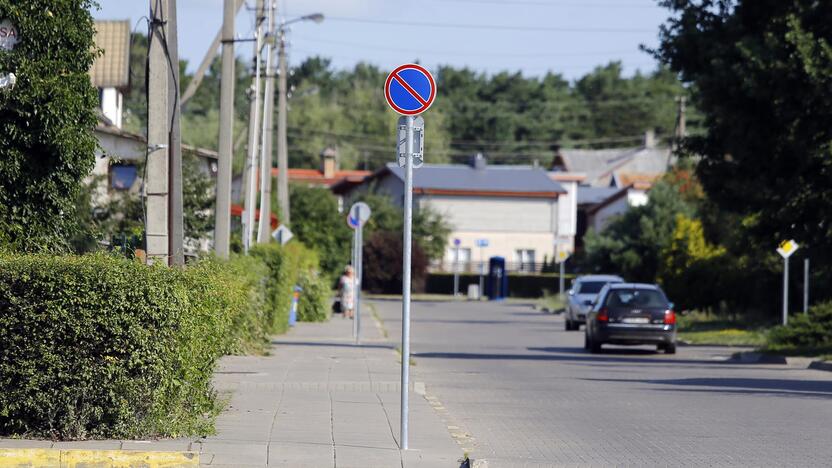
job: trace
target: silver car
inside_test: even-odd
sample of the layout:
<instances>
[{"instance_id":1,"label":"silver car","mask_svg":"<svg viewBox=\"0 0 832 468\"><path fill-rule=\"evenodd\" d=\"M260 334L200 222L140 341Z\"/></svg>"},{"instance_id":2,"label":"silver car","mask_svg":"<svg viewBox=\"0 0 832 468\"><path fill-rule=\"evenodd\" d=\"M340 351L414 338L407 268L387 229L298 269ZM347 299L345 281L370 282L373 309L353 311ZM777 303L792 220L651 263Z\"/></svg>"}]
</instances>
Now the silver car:
<instances>
[{"instance_id":1,"label":"silver car","mask_svg":"<svg viewBox=\"0 0 832 468\"><path fill-rule=\"evenodd\" d=\"M576 278L573 282L572 287L568 292L565 319L565 330L570 331L579 330L581 324L585 323L587 315L591 309L593 301L604 286L610 283L623 283L622 277L611 275L588 275Z\"/></svg>"}]
</instances>

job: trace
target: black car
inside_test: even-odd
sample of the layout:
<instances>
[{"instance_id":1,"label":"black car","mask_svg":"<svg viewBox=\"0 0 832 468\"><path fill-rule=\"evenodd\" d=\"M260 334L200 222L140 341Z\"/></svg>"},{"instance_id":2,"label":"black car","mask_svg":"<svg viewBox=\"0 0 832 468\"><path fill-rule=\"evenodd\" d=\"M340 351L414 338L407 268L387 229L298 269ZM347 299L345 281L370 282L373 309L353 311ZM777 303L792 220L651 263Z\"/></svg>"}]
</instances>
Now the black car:
<instances>
[{"instance_id":1,"label":"black car","mask_svg":"<svg viewBox=\"0 0 832 468\"><path fill-rule=\"evenodd\" d=\"M602 344L636 345L655 344L658 350L670 354L676 353L676 317L673 306L659 286L652 284L630 283L612 283L605 286L599 293L586 321L585 348L594 353L600 352Z\"/></svg>"}]
</instances>

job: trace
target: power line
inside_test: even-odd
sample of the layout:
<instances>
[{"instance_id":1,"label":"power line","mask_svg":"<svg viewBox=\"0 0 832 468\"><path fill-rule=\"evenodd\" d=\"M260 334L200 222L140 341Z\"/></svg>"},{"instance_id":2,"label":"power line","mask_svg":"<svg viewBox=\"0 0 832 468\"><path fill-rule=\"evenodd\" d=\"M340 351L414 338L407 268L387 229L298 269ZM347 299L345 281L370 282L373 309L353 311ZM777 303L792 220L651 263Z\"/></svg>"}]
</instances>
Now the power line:
<instances>
[{"instance_id":1,"label":"power line","mask_svg":"<svg viewBox=\"0 0 832 468\"><path fill-rule=\"evenodd\" d=\"M328 16L326 20L367 24L375 24L396 26L419 27L463 29L480 29L492 31L498 30L509 31L543 32L596 33L637 33L656 32L652 29L614 28L594 28L590 27L580 28L540 26L493 25L479 24L441 23L384 20L374 19L370 18L350 17Z\"/></svg>"},{"instance_id":2,"label":"power line","mask_svg":"<svg viewBox=\"0 0 832 468\"><path fill-rule=\"evenodd\" d=\"M644 52L637 50L610 52L603 52L599 51L585 52L549 53L544 52L536 53L509 53L487 52L443 50L431 50L411 48L389 47L372 44L360 43L348 41L332 40L294 36L304 42L314 42L345 46L397 52L438 55L476 56L499 57L533 58L544 57L571 57L594 56L624 55L627 54L644 54Z\"/></svg>"}]
</instances>

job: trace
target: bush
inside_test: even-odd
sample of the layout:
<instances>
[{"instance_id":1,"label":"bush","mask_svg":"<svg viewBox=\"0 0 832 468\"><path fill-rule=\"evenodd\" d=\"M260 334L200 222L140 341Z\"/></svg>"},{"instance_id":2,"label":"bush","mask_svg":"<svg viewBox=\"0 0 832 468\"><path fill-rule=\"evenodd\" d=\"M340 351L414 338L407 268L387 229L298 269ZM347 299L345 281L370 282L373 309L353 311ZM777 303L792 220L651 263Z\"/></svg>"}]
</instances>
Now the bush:
<instances>
[{"instance_id":1,"label":"bush","mask_svg":"<svg viewBox=\"0 0 832 468\"><path fill-rule=\"evenodd\" d=\"M790 323L786 326L779 326L770 331L765 350L789 353L806 354L823 354L832 353L832 302L825 302L814 306L809 309L808 313L790 317Z\"/></svg>"},{"instance_id":2,"label":"bush","mask_svg":"<svg viewBox=\"0 0 832 468\"><path fill-rule=\"evenodd\" d=\"M230 262L207 261L185 270L143 264L102 254L82 256L0 255L0 406L0 433L7 435L41 436L53 438L132 437L198 435L213 431L213 417L220 411L210 383L216 361L223 353L248 351L262 347L264 334L263 305L266 300L264 287L259 280L266 268L254 259L235 258Z\"/></svg>"},{"instance_id":3,"label":"bush","mask_svg":"<svg viewBox=\"0 0 832 468\"><path fill-rule=\"evenodd\" d=\"M403 240L401 234L390 231L379 231L372 234L364 246L363 271L363 288L373 293L401 294L402 290ZM414 241L411 255L412 285L412 291L424 291L428 259L418 242Z\"/></svg>"},{"instance_id":4,"label":"bush","mask_svg":"<svg viewBox=\"0 0 832 468\"><path fill-rule=\"evenodd\" d=\"M326 321L329 317L329 300L332 293L327 280L316 272L307 270L300 273L299 278L299 285L302 289L299 299L297 318L298 321L311 322L319 322Z\"/></svg>"}]
</instances>

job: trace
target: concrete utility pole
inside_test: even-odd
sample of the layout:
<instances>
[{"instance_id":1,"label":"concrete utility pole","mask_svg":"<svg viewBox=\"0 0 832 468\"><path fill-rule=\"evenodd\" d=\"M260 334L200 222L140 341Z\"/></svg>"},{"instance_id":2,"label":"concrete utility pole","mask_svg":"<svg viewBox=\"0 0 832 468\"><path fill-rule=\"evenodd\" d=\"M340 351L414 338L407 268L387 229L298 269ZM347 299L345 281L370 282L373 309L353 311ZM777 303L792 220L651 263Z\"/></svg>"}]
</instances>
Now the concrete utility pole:
<instances>
[{"instance_id":1,"label":"concrete utility pole","mask_svg":"<svg viewBox=\"0 0 832 468\"><path fill-rule=\"evenodd\" d=\"M686 97L681 95L678 99L679 104L678 117L677 133L676 135L677 139L683 139L686 135Z\"/></svg>"},{"instance_id":2,"label":"concrete utility pole","mask_svg":"<svg viewBox=\"0 0 832 468\"><path fill-rule=\"evenodd\" d=\"M178 51L177 7L176 0L169 0L167 43L171 66L171 71L173 79L169 81L169 99L172 106L172 127L170 133L170 156L169 185L170 189L169 204L169 251L171 256L170 264L184 267L185 262L184 253L184 235L183 177L180 124L181 110L179 95L180 81Z\"/></svg>"},{"instance_id":3,"label":"concrete utility pole","mask_svg":"<svg viewBox=\"0 0 832 468\"><path fill-rule=\"evenodd\" d=\"M204 78L205 74L216 56L217 49L220 45L222 37L222 27L217 33L201 62L192 79L183 93L180 100L180 105L184 106L194 95ZM235 16L241 7L245 2L245 0L236 0L235 12Z\"/></svg>"},{"instance_id":4,"label":"concrete utility pole","mask_svg":"<svg viewBox=\"0 0 832 468\"><path fill-rule=\"evenodd\" d=\"M247 254L253 237L256 207L257 179L257 159L260 136L259 132L260 112L260 97L261 51L263 39L264 0L257 0L255 11L256 19L256 37L254 49L254 62L255 70L252 87L254 95L250 105L249 134L249 145L244 175L246 183L244 206L245 211L242 217L242 239L244 252Z\"/></svg>"},{"instance_id":5,"label":"concrete utility pole","mask_svg":"<svg viewBox=\"0 0 832 468\"><path fill-rule=\"evenodd\" d=\"M278 110L278 145L277 149L278 167L279 171L278 176L278 197L280 205L280 210L281 224L288 226L290 225L290 210L288 180L287 124L287 79L288 71L285 47L285 25L281 25L278 29Z\"/></svg>"},{"instance_id":6,"label":"concrete utility pole","mask_svg":"<svg viewBox=\"0 0 832 468\"><path fill-rule=\"evenodd\" d=\"M168 263L170 254L169 229L169 152L171 135L169 126L171 122L170 81L171 74L166 53L169 13L169 0L151 0L150 5L151 18L148 67L148 148L145 186L146 204L145 226L148 263Z\"/></svg>"},{"instance_id":7,"label":"concrete utility pole","mask_svg":"<svg viewBox=\"0 0 832 468\"><path fill-rule=\"evenodd\" d=\"M215 218L215 252L219 258L229 258L230 248L230 217L232 168L234 97L235 68L234 41L235 0L224 0L223 28L222 41L222 64L220 106L219 139L218 146L219 159L217 183L217 194Z\"/></svg>"},{"instance_id":8,"label":"concrete utility pole","mask_svg":"<svg viewBox=\"0 0 832 468\"><path fill-rule=\"evenodd\" d=\"M271 172L273 155L272 146L274 127L273 121L274 109L274 78L275 74L273 57L274 47L273 48L275 21L275 0L270 0L270 5L268 23L269 40L266 45L266 74L264 94L264 113L260 167L261 192L260 205L260 219L257 239L257 243L268 243L271 239Z\"/></svg>"}]
</instances>

